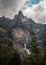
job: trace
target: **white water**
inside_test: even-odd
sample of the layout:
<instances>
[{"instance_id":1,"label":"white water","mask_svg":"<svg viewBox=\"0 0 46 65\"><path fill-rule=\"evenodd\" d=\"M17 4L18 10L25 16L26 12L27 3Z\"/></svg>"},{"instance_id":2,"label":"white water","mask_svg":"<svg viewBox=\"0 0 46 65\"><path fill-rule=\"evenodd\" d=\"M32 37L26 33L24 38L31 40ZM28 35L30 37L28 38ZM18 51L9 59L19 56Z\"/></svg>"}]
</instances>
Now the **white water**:
<instances>
[{"instance_id":1,"label":"white water","mask_svg":"<svg viewBox=\"0 0 46 65\"><path fill-rule=\"evenodd\" d=\"M24 50L26 50L29 55L30 53L30 51L26 48L26 44L24 44Z\"/></svg>"}]
</instances>

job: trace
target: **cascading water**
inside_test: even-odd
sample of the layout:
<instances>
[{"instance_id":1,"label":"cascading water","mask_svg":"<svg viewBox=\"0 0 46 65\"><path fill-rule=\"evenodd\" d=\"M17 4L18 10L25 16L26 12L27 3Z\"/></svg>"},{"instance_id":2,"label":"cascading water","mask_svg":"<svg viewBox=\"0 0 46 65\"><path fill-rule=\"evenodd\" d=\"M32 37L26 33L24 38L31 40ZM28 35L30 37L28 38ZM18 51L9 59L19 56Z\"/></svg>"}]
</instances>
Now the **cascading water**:
<instances>
[{"instance_id":1,"label":"cascading water","mask_svg":"<svg viewBox=\"0 0 46 65\"><path fill-rule=\"evenodd\" d=\"M26 50L29 55L30 53L30 51L26 48L26 44L24 42L24 50Z\"/></svg>"}]
</instances>

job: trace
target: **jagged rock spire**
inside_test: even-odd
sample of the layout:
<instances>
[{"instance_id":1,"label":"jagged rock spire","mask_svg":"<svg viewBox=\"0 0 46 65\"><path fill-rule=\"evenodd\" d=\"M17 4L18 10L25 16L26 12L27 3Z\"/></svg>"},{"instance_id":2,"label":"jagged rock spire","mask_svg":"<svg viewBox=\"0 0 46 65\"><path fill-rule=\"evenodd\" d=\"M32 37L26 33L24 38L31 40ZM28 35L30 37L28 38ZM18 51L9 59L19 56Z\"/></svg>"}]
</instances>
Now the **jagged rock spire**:
<instances>
[{"instance_id":1,"label":"jagged rock spire","mask_svg":"<svg viewBox=\"0 0 46 65\"><path fill-rule=\"evenodd\" d=\"M23 14L21 10L18 12L19 17L20 16L23 16Z\"/></svg>"}]
</instances>

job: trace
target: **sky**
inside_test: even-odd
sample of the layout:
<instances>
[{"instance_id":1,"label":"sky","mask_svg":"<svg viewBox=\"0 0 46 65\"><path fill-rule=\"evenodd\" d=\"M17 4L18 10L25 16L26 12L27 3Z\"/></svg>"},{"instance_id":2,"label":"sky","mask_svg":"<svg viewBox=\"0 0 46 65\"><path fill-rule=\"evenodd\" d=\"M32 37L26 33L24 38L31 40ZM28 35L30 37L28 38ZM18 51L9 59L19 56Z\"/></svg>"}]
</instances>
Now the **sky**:
<instances>
[{"instance_id":1,"label":"sky","mask_svg":"<svg viewBox=\"0 0 46 65\"><path fill-rule=\"evenodd\" d=\"M4 16L9 18L13 18L15 14L17 14L19 10L22 10L23 14L28 17L33 19L36 23L44 23L45 25L46 21L46 0L0 0L0 16Z\"/></svg>"}]
</instances>

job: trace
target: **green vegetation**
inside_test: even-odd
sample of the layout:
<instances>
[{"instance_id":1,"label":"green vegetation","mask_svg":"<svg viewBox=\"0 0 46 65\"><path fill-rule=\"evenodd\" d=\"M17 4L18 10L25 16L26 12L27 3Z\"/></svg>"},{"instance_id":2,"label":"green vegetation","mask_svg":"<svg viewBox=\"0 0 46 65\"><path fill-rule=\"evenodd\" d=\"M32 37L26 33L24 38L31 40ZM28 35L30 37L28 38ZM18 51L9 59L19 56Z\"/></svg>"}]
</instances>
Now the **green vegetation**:
<instances>
[{"instance_id":1,"label":"green vegetation","mask_svg":"<svg viewBox=\"0 0 46 65\"><path fill-rule=\"evenodd\" d=\"M34 32L32 34L32 42L30 50L31 50L31 55L24 59L24 61L25 65L46 65L46 57L45 59L46 55L45 57L45 52L39 48L39 46L36 38Z\"/></svg>"},{"instance_id":2,"label":"green vegetation","mask_svg":"<svg viewBox=\"0 0 46 65\"><path fill-rule=\"evenodd\" d=\"M31 54L26 57L21 56L21 54L19 52L19 51L14 49L11 45L7 45L6 43L9 43L8 41L10 41L10 43L13 43L11 42L11 39L9 40L9 37L7 35L5 30L4 31L0 30L0 65L46 65L46 54L45 51L42 51L39 47L38 43L37 42L35 35L34 35L34 33L32 33L32 44L31 44L31 48L30 48ZM8 40L7 42L6 40ZM5 40L5 41L4 41Z\"/></svg>"}]
</instances>

